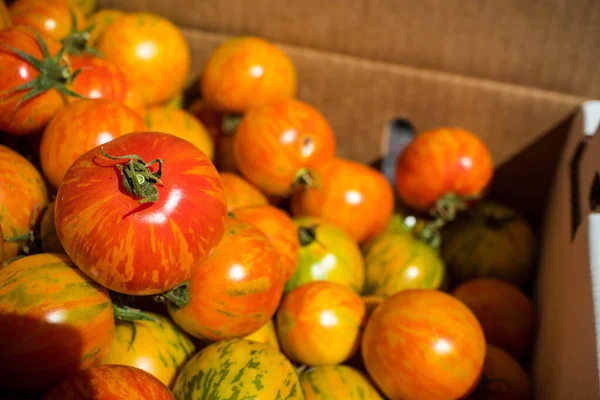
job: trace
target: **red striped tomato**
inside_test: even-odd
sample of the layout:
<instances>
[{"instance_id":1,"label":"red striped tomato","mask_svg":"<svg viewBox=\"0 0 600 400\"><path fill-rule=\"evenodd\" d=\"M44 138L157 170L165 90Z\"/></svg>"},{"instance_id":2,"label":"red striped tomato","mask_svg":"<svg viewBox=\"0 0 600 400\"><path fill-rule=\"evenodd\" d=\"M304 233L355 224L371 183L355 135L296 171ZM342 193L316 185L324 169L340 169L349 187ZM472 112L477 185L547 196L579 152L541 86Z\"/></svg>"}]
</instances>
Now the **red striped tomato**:
<instances>
[{"instance_id":1,"label":"red striped tomato","mask_svg":"<svg viewBox=\"0 0 600 400\"><path fill-rule=\"evenodd\" d=\"M193 269L201 265L219 242L224 232L227 215L224 192L217 171L204 153L191 143L171 135L152 132L135 132L112 140L103 146L105 154L97 147L81 156L68 170L58 192L55 210L57 232L66 252L80 269L107 288L124 294L149 295L168 291L188 279ZM115 157L128 156L124 159L113 160L106 156Z\"/></svg>"},{"instance_id":2,"label":"red striped tomato","mask_svg":"<svg viewBox=\"0 0 600 400\"><path fill-rule=\"evenodd\" d=\"M253 185L237 174L225 172L221 172L220 177L226 194L228 211L231 211L242 207L266 205L268 203L267 199L263 193Z\"/></svg>"}]
</instances>

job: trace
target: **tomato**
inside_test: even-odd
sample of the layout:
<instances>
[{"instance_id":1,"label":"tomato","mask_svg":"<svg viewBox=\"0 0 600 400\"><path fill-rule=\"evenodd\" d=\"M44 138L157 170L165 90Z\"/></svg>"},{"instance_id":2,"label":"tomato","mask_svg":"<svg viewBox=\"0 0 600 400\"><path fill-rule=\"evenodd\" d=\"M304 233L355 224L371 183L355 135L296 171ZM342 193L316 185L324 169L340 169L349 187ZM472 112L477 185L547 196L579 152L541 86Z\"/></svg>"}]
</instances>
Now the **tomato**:
<instances>
[{"instance_id":1,"label":"tomato","mask_svg":"<svg viewBox=\"0 0 600 400\"><path fill-rule=\"evenodd\" d=\"M113 399L144 400L150 399L157 400L174 400L173 396L165 385L152 375L141 369L123 365L99 365L79 372L66 378L45 395L42 400L82 400Z\"/></svg>"},{"instance_id":2,"label":"tomato","mask_svg":"<svg viewBox=\"0 0 600 400\"><path fill-rule=\"evenodd\" d=\"M470 400L529 400L533 398L531 382L529 377L521 365L506 352L495 346L487 344L487 346L482 378L477 388L468 398Z\"/></svg>"},{"instance_id":3,"label":"tomato","mask_svg":"<svg viewBox=\"0 0 600 400\"><path fill-rule=\"evenodd\" d=\"M339 365L335 366L320 366L311 368L302 372L299 378L302 389L304 394L305 400L325 400L334 399L357 400L383 400L382 398L366 376L354 368L344 365Z\"/></svg>"},{"instance_id":4,"label":"tomato","mask_svg":"<svg viewBox=\"0 0 600 400\"><path fill-rule=\"evenodd\" d=\"M0 145L0 169L2 173L2 179L0 179L0 223L5 238L21 237L31 231L40 214L48 202L48 197L46 187L38 170L24 157L7 147ZM26 243L26 241L7 241L4 245L4 249L1 258L5 261L16 256L23 248Z\"/></svg>"},{"instance_id":5,"label":"tomato","mask_svg":"<svg viewBox=\"0 0 600 400\"><path fill-rule=\"evenodd\" d=\"M232 339L212 344L194 355L183 368L176 381L173 390L176 399L233 399L237 397L241 399L271 400L275 399L298 400L303 400L303 396L294 367L280 352L268 345L240 339Z\"/></svg>"},{"instance_id":6,"label":"tomato","mask_svg":"<svg viewBox=\"0 0 600 400\"><path fill-rule=\"evenodd\" d=\"M221 241L208 260L194 269L189 279L189 303L179 307L171 302L167 302L169 313L175 322L188 333L198 338L210 340L218 340L244 336L255 331L273 317L282 296L284 281L284 272L281 266L279 253L264 234L251 225L230 218L226 225L226 231Z\"/></svg>"},{"instance_id":7,"label":"tomato","mask_svg":"<svg viewBox=\"0 0 600 400\"><path fill-rule=\"evenodd\" d=\"M435 202L447 194L452 193L462 196L480 196L491 180L494 168L491 155L485 144L474 134L464 129L448 127L442 127L417 134L398 157L395 172L395 182L397 191L402 202L406 205L418 211L426 212L434 206Z\"/></svg>"},{"instance_id":8,"label":"tomato","mask_svg":"<svg viewBox=\"0 0 600 400\"><path fill-rule=\"evenodd\" d=\"M276 249L279 251L281 258L281 267L284 271L284 278L286 281L292 276L298 265L300 246L295 226L288 214L281 210L271 205L263 205L261 206L254 206L237 208L234 213L237 220L251 224L267 236Z\"/></svg>"},{"instance_id":9,"label":"tomato","mask_svg":"<svg viewBox=\"0 0 600 400\"><path fill-rule=\"evenodd\" d=\"M243 113L252 107L265 104L285 98L293 98L296 92L297 82L295 67L287 55L279 48L265 39L257 37L234 37L224 42L213 51L204 68L200 82L202 94L208 104L216 110L229 113Z\"/></svg>"},{"instance_id":10,"label":"tomato","mask_svg":"<svg viewBox=\"0 0 600 400\"><path fill-rule=\"evenodd\" d=\"M221 172L220 175L223 186L227 196L227 202L228 210L231 211L239 208L253 206L260 206L267 205L267 199L264 194L253 185L248 182L243 178L233 173Z\"/></svg>"},{"instance_id":11,"label":"tomato","mask_svg":"<svg viewBox=\"0 0 600 400\"><path fill-rule=\"evenodd\" d=\"M131 77L134 89L140 93L145 104L150 105L158 105L168 100L179 92L184 86L190 67L190 51L186 41L181 32L173 23L163 17L147 12L126 13L106 27L97 44L98 50L108 59L120 66Z\"/></svg>"},{"instance_id":12,"label":"tomato","mask_svg":"<svg viewBox=\"0 0 600 400\"><path fill-rule=\"evenodd\" d=\"M244 336L244 339L257 342L266 344L280 351L280 348L273 320L269 318L269 321L257 330L253 332L248 335Z\"/></svg>"},{"instance_id":13,"label":"tomato","mask_svg":"<svg viewBox=\"0 0 600 400\"><path fill-rule=\"evenodd\" d=\"M99 100L82 100L71 104L58 111L44 131L40 146L40 160L44 174L53 187L58 188L70 166L83 154L92 149L131 132L144 130L146 125L142 117L131 109L113 100L97 99Z\"/></svg>"},{"instance_id":14,"label":"tomato","mask_svg":"<svg viewBox=\"0 0 600 400\"><path fill-rule=\"evenodd\" d=\"M285 196L291 194L295 186L310 179L311 171L319 165L333 158L335 151L335 138L330 126L321 113L308 104L292 99L285 99L249 109L245 114L235 134L233 150L237 165L242 174L265 193L278 196Z\"/></svg>"},{"instance_id":15,"label":"tomato","mask_svg":"<svg viewBox=\"0 0 600 400\"><path fill-rule=\"evenodd\" d=\"M29 26L39 32L44 34L56 40L60 40L66 37L71 33L73 29L80 30L84 29L86 25L86 20L84 15L80 9L76 7L70 7L67 2L54 0L17 0L10 5L9 9L13 25ZM71 12L75 15L77 25L73 27Z\"/></svg>"},{"instance_id":16,"label":"tomato","mask_svg":"<svg viewBox=\"0 0 600 400\"><path fill-rule=\"evenodd\" d=\"M108 350L114 334L113 307L107 291L83 275L65 254L37 254L17 260L0 269L0 355L0 362L3 372L0 376L0 388L31 393L45 390L75 371L93 365L101 360Z\"/></svg>"},{"instance_id":17,"label":"tomato","mask_svg":"<svg viewBox=\"0 0 600 400\"><path fill-rule=\"evenodd\" d=\"M439 289L445 276L445 265L437 250L416 237L413 233L384 233L376 238L365 252L366 274L366 281L364 293L387 297L404 290L411 289Z\"/></svg>"},{"instance_id":18,"label":"tomato","mask_svg":"<svg viewBox=\"0 0 600 400\"><path fill-rule=\"evenodd\" d=\"M409 232L418 232L425 227L429 220L412 215L401 207L396 206L396 209L383 231L360 244L364 252L368 251L372 244L377 241L380 236L384 236L387 234L399 234Z\"/></svg>"},{"instance_id":19,"label":"tomato","mask_svg":"<svg viewBox=\"0 0 600 400\"><path fill-rule=\"evenodd\" d=\"M220 241L224 231L227 214L225 195L216 170L203 152L190 143L171 135L151 132L135 132L114 139L103 146L104 156L98 146L78 158L68 170L58 191L55 209L55 220L58 234L66 252L80 269L107 288L121 293L135 295L150 295L168 291L188 279L194 269L204 261ZM145 176L139 191L132 183ZM113 161L107 156L127 158ZM159 176L162 183L152 183ZM161 160L162 168L158 165L157 159ZM144 162L150 162L146 168Z\"/></svg>"},{"instance_id":20,"label":"tomato","mask_svg":"<svg viewBox=\"0 0 600 400\"><path fill-rule=\"evenodd\" d=\"M12 25L10 14L4 0L0 0L0 29L3 29Z\"/></svg>"},{"instance_id":21,"label":"tomato","mask_svg":"<svg viewBox=\"0 0 600 400\"><path fill-rule=\"evenodd\" d=\"M362 356L369 375L385 396L391 400L406 399L456 399L464 397L472 391L480 378L485 356L485 339L481 326L471 311L457 299L445 293L436 290L414 289L401 292L387 298L372 314L366 325L362 342Z\"/></svg>"},{"instance_id":22,"label":"tomato","mask_svg":"<svg viewBox=\"0 0 600 400\"><path fill-rule=\"evenodd\" d=\"M40 222L40 235L42 250L46 253L65 253L57 233L54 218L54 209L55 203L53 201L47 206Z\"/></svg>"},{"instance_id":23,"label":"tomato","mask_svg":"<svg viewBox=\"0 0 600 400\"><path fill-rule=\"evenodd\" d=\"M339 364L353 356L358 348L365 315L365 305L358 294L346 286L331 282L323 281L317 281L304 284L290 291L284 298L276 315L276 323L279 340L282 350L290 360L311 366Z\"/></svg>"},{"instance_id":24,"label":"tomato","mask_svg":"<svg viewBox=\"0 0 600 400\"><path fill-rule=\"evenodd\" d=\"M117 321L114 338L109 351L103 359L101 364L115 364L126 365L139 368L150 373L166 385L170 387L174 382L177 373L190 356L195 352L195 345L187 335L183 332L168 318L157 313L145 313L157 321L150 321L142 320L131 322Z\"/></svg>"},{"instance_id":25,"label":"tomato","mask_svg":"<svg viewBox=\"0 0 600 400\"><path fill-rule=\"evenodd\" d=\"M73 90L82 96L93 99L101 98L115 100L127 106L142 116L145 116L145 107L140 95L133 88L128 78L124 73L121 68L112 62L96 56L85 55L70 57L73 70L82 69L73 82ZM72 101L79 101L75 98L71 98Z\"/></svg>"},{"instance_id":26,"label":"tomato","mask_svg":"<svg viewBox=\"0 0 600 400\"><path fill-rule=\"evenodd\" d=\"M314 173L316 179L319 183L319 187L307 188L294 194L291 205L293 215L298 216L310 216L319 217L342 228L356 241L362 242L379 233L385 229L393 214L394 206L394 194L390 184L382 174L373 168L356 162L339 158L336 158L315 168ZM356 220L359 214L361 219Z\"/></svg>"},{"instance_id":27,"label":"tomato","mask_svg":"<svg viewBox=\"0 0 600 400\"><path fill-rule=\"evenodd\" d=\"M458 220L446 225L442 231L443 240L442 255L448 266L453 282L460 283L475 278L498 278L520 286L527 284L531 280L534 270L534 263L536 248L536 240L531 228L523 217L513 210L499 203L488 201L483 201L467 212L461 215Z\"/></svg>"},{"instance_id":28,"label":"tomato","mask_svg":"<svg viewBox=\"0 0 600 400\"><path fill-rule=\"evenodd\" d=\"M94 46L97 44L98 40L108 26L114 22L115 20L124 15L123 11L115 9L101 9L96 12L90 17L90 24L93 24L93 28L90 32L88 43L90 46Z\"/></svg>"},{"instance_id":29,"label":"tomato","mask_svg":"<svg viewBox=\"0 0 600 400\"><path fill-rule=\"evenodd\" d=\"M298 266L294 274L287 282L285 288L286 292L306 283L314 281L328 281L347 286L358 293L362 292L365 274L365 264L360 250L356 242L346 233L334 225L317 218L309 217L297 217L292 220L297 228L297 235L300 239L300 253Z\"/></svg>"},{"instance_id":30,"label":"tomato","mask_svg":"<svg viewBox=\"0 0 600 400\"><path fill-rule=\"evenodd\" d=\"M212 139L204 126L191 114L184 110L165 107L152 107L147 110L146 117L146 122L151 130L168 133L177 136L194 144L206 154L208 158L212 160L214 156L214 145Z\"/></svg>"},{"instance_id":31,"label":"tomato","mask_svg":"<svg viewBox=\"0 0 600 400\"><path fill-rule=\"evenodd\" d=\"M531 352L535 335L536 325L536 311L533 302L518 288L506 282L492 278L481 278L465 282L453 290L452 294L467 305L473 312L479 320L486 336L487 342L502 348L518 360L524 360Z\"/></svg>"}]
</instances>

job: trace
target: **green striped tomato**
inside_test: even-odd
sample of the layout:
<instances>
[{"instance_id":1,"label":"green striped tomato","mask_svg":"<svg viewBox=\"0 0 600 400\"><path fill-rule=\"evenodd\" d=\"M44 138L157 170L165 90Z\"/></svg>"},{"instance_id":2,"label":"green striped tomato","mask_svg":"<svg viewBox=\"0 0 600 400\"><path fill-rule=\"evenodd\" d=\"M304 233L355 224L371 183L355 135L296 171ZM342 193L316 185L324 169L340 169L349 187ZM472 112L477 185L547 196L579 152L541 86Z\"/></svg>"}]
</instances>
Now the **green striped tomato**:
<instances>
[{"instance_id":1,"label":"green striped tomato","mask_svg":"<svg viewBox=\"0 0 600 400\"><path fill-rule=\"evenodd\" d=\"M87 277L64 254L39 254L22 258L0 269L0 356L0 366L3 372L0 376L0 388L30 393L46 390L77 370L89 367L99 362L109 349L115 330L112 303L106 290Z\"/></svg>"},{"instance_id":2,"label":"green striped tomato","mask_svg":"<svg viewBox=\"0 0 600 400\"><path fill-rule=\"evenodd\" d=\"M308 369L302 372L299 379L306 400L335 400L339 399L350 400L382 400L382 398L369 380L364 374L353 368L345 365L338 365L336 366L321 366Z\"/></svg>"},{"instance_id":3,"label":"green striped tomato","mask_svg":"<svg viewBox=\"0 0 600 400\"><path fill-rule=\"evenodd\" d=\"M197 399L201 400L216 399L290 400L303 400L303 396L296 373L291 363L286 359L284 355L269 345L241 339L232 339L213 343L197 353L187 362L178 376L173 388L173 393L176 400Z\"/></svg>"}]
</instances>

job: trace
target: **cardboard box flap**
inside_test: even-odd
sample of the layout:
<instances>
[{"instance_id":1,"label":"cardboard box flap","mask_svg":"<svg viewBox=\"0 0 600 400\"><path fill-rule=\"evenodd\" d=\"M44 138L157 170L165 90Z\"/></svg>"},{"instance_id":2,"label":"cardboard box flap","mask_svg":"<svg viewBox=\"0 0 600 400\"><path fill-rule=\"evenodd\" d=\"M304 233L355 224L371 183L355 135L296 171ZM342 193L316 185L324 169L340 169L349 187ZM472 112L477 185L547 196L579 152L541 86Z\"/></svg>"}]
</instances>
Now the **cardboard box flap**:
<instances>
[{"instance_id":1,"label":"cardboard box flap","mask_svg":"<svg viewBox=\"0 0 600 400\"><path fill-rule=\"evenodd\" d=\"M374 2L367 0L284 0L263 2L246 0L174 0L167 2L160 0L99 0L100 6L156 12L169 18L179 25L232 35L259 35L278 42L426 69L482 78L600 99L600 70L597 66L597 56L600 52L600 8L595 0L576 1L564 0L485 0L473 1L451 0L387 0Z\"/></svg>"}]
</instances>

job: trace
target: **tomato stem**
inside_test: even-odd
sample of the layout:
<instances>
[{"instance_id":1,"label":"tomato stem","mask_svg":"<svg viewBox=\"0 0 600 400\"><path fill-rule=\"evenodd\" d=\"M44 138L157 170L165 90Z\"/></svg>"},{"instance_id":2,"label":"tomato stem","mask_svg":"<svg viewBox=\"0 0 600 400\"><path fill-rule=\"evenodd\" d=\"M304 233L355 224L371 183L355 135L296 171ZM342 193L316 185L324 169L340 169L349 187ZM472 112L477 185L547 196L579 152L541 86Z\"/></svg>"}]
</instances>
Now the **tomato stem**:
<instances>
[{"instance_id":1,"label":"tomato stem","mask_svg":"<svg viewBox=\"0 0 600 400\"><path fill-rule=\"evenodd\" d=\"M230 135L234 135L238 128L242 120L243 115L237 114L224 114L222 118L221 127L221 132L225 135L229 136Z\"/></svg>"},{"instance_id":2,"label":"tomato stem","mask_svg":"<svg viewBox=\"0 0 600 400\"><path fill-rule=\"evenodd\" d=\"M24 234L4 238L5 243L6 242L18 242L25 241L34 242L35 240L35 233L32 231L30 231Z\"/></svg>"},{"instance_id":3,"label":"tomato stem","mask_svg":"<svg viewBox=\"0 0 600 400\"><path fill-rule=\"evenodd\" d=\"M83 30L77 30L78 22L75 14L71 9L71 33L60 41L64 47L67 54L79 55L84 53L101 57L103 56L98 50L88 45L91 33L95 26L95 23L93 22Z\"/></svg>"},{"instance_id":4,"label":"tomato stem","mask_svg":"<svg viewBox=\"0 0 600 400\"><path fill-rule=\"evenodd\" d=\"M300 226L297 231L300 244L303 247L307 246L311 244L316 241L316 228L319 226L316 224L312 224L307 226Z\"/></svg>"},{"instance_id":5,"label":"tomato stem","mask_svg":"<svg viewBox=\"0 0 600 400\"><path fill-rule=\"evenodd\" d=\"M114 318L123 321L128 321L128 322L140 320L144 320L148 321L157 322L155 318L145 313L141 310L134 308L121 304L117 304L113 303L113 308Z\"/></svg>"},{"instance_id":6,"label":"tomato stem","mask_svg":"<svg viewBox=\"0 0 600 400\"><path fill-rule=\"evenodd\" d=\"M228 218L236 218L235 215L236 214L232 211L228 211Z\"/></svg>"},{"instance_id":7,"label":"tomato stem","mask_svg":"<svg viewBox=\"0 0 600 400\"><path fill-rule=\"evenodd\" d=\"M178 308L184 308L190 303L189 283L186 281L171 290L156 296L154 298L155 301L161 303L168 301L173 305Z\"/></svg>"},{"instance_id":8,"label":"tomato stem","mask_svg":"<svg viewBox=\"0 0 600 400\"><path fill-rule=\"evenodd\" d=\"M308 169L302 167L296 174L295 180L292 186L293 189L299 186L304 189L308 188L321 189L322 187L318 181Z\"/></svg>"}]
</instances>

